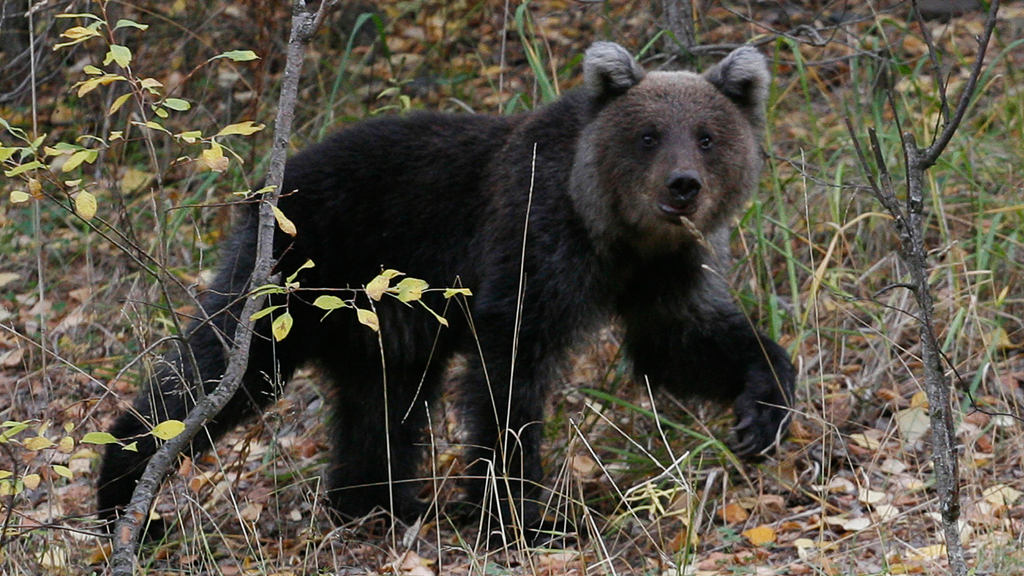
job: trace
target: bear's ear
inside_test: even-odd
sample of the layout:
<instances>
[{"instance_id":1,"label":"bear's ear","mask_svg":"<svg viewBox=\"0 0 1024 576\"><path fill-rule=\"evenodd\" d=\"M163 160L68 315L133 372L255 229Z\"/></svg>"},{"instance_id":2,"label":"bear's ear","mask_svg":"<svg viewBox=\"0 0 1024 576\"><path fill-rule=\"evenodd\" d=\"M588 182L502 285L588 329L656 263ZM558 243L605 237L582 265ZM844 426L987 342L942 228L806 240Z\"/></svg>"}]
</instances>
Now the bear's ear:
<instances>
[{"instance_id":1,"label":"bear's ear","mask_svg":"<svg viewBox=\"0 0 1024 576\"><path fill-rule=\"evenodd\" d=\"M617 44L610 42L594 42L585 54L584 63L584 76L585 84L593 94L599 98L603 98L622 94L640 82L645 75L644 71L627 50Z\"/></svg>"},{"instance_id":2,"label":"bear's ear","mask_svg":"<svg viewBox=\"0 0 1024 576\"><path fill-rule=\"evenodd\" d=\"M770 76L765 57L757 50L750 46L743 46L733 51L716 65L705 73L704 77L722 93L743 110L754 125L760 125L764 120L764 108L768 97Z\"/></svg>"}]
</instances>

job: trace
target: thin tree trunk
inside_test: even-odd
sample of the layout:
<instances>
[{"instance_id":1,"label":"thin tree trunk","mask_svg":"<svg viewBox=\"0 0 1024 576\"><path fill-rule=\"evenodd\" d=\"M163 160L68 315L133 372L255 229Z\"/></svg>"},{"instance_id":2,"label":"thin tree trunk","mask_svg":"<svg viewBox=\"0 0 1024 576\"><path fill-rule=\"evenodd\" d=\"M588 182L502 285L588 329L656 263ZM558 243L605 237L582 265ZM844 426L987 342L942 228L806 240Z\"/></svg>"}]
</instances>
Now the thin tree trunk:
<instances>
[{"instance_id":1,"label":"thin tree trunk","mask_svg":"<svg viewBox=\"0 0 1024 576\"><path fill-rule=\"evenodd\" d=\"M979 39L979 51L955 112L950 116L943 85L939 87L945 124L933 143L925 148L919 148L912 132L900 134L906 172L906 204L901 207L878 140L873 129L869 129L870 143L879 177L875 178L852 123L847 118L846 123L861 164L868 176L871 192L893 217L893 225L900 237L900 256L910 270L911 282L893 285L913 290L919 309L918 318L924 386L928 399L935 481L950 572L956 576L967 576L968 570L959 529L960 505L960 487L958 457L950 379L943 368L943 357L934 326L934 302L928 279L927 247L924 240L927 217L925 213L925 174L935 163L956 132L972 100L984 63L985 53L997 20L999 0L992 0L983 35ZM938 73L938 59L923 22L919 20L933 65ZM889 100L895 115L896 111L891 95Z\"/></svg>"},{"instance_id":2,"label":"thin tree trunk","mask_svg":"<svg viewBox=\"0 0 1024 576\"><path fill-rule=\"evenodd\" d=\"M171 466L181 452L212 418L216 416L237 391L246 369L254 321L251 316L262 308L265 296L246 299L235 335L235 343L223 379L213 391L201 398L185 420L182 433L164 443L151 459L114 531L114 547L110 572L115 576L132 576L136 570L138 543L142 522L147 516L156 492ZM267 184L274 187L273 192L264 195L261 204L256 263L249 286L256 287L268 284L272 263L272 243L276 224L272 206L276 206L282 182L305 44L310 40L326 14L337 0L324 1L316 13L307 11L304 0L293 0L293 16L283 83L273 140L273 146Z\"/></svg>"},{"instance_id":3,"label":"thin tree trunk","mask_svg":"<svg viewBox=\"0 0 1024 576\"><path fill-rule=\"evenodd\" d=\"M689 51L696 43L695 23L693 17L693 4L691 0L657 0L665 29L669 32L670 36L666 38L666 46L670 52L676 53Z\"/></svg>"}]
</instances>

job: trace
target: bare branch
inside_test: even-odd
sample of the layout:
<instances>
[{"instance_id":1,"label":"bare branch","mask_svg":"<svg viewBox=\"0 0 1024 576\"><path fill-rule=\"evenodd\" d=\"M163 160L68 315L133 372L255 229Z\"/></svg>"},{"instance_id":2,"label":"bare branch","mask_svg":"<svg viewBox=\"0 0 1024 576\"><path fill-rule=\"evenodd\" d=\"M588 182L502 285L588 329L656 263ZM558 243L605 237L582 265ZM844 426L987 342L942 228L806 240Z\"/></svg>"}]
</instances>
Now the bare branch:
<instances>
[{"instance_id":1,"label":"bare branch","mask_svg":"<svg viewBox=\"0 0 1024 576\"><path fill-rule=\"evenodd\" d=\"M929 59L931 63L936 86L940 99L940 106L943 119L948 124L950 120L950 111L946 91L946 82L942 81L943 74L938 59L937 51L918 4L918 0L912 0L913 10L914 15L922 36L927 46Z\"/></svg>"},{"instance_id":2,"label":"bare branch","mask_svg":"<svg viewBox=\"0 0 1024 576\"><path fill-rule=\"evenodd\" d=\"M984 65L985 56L990 39L996 25L999 6L999 0L992 0L982 36L978 41L979 45L978 53L968 80L961 95L957 108L952 118L945 126L938 138L929 146L921 151L919 160L923 170L933 166L953 136L960 124L973 98L977 83Z\"/></svg>"}]
</instances>

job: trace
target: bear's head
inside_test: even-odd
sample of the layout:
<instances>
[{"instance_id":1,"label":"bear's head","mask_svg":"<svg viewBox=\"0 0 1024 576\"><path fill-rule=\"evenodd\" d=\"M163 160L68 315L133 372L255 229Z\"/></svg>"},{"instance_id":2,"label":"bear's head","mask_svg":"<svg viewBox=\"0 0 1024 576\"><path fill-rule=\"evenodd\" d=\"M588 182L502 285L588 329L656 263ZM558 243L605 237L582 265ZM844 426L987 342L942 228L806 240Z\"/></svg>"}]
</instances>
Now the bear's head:
<instances>
[{"instance_id":1,"label":"bear's head","mask_svg":"<svg viewBox=\"0 0 1024 576\"><path fill-rule=\"evenodd\" d=\"M573 201L598 243L608 246L624 244L643 256L667 255L686 245L692 245L698 235L714 236L755 187L763 163L759 143L763 134L770 77L765 58L753 47L740 47L702 75L689 72L645 72L624 48L609 42L597 42L587 51L584 62L585 84L596 112L578 141L571 184Z\"/></svg>"}]
</instances>

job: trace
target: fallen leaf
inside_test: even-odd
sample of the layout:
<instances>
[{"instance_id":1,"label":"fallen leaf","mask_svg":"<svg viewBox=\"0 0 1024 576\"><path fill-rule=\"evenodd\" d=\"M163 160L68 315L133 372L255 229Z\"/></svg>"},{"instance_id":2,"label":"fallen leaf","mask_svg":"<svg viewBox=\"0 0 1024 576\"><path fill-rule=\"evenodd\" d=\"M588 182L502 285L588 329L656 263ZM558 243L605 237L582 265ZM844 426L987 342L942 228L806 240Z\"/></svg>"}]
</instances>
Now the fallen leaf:
<instances>
[{"instance_id":1,"label":"fallen leaf","mask_svg":"<svg viewBox=\"0 0 1024 576\"><path fill-rule=\"evenodd\" d=\"M750 542L756 546L763 546L770 543L774 543L776 539L776 535L775 530L768 526L762 525L742 532L742 535L747 538Z\"/></svg>"},{"instance_id":2,"label":"fallen leaf","mask_svg":"<svg viewBox=\"0 0 1024 576\"><path fill-rule=\"evenodd\" d=\"M746 521L749 517L749 514L743 507L736 503L729 503L719 511L719 514L726 524L734 524Z\"/></svg>"},{"instance_id":3,"label":"fallen leaf","mask_svg":"<svg viewBox=\"0 0 1024 576\"><path fill-rule=\"evenodd\" d=\"M930 419L925 409L920 407L913 407L896 412L895 417L901 439L906 443L911 444L915 443L923 437L930 429Z\"/></svg>"},{"instance_id":4,"label":"fallen leaf","mask_svg":"<svg viewBox=\"0 0 1024 576\"><path fill-rule=\"evenodd\" d=\"M429 567L432 562L423 558L411 551L407 551L403 556L398 563L399 573L406 576L435 576L435 572Z\"/></svg>"},{"instance_id":5,"label":"fallen leaf","mask_svg":"<svg viewBox=\"0 0 1024 576\"><path fill-rule=\"evenodd\" d=\"M1024 493L1009 486L1004 484L999 484L986 488L982 493L985 500L997 507L1005 508L1013 505Z\"/></svg>"}]
</instances>

